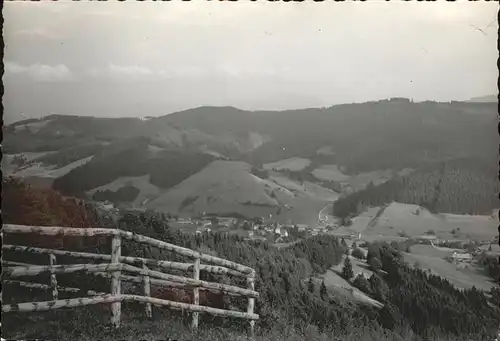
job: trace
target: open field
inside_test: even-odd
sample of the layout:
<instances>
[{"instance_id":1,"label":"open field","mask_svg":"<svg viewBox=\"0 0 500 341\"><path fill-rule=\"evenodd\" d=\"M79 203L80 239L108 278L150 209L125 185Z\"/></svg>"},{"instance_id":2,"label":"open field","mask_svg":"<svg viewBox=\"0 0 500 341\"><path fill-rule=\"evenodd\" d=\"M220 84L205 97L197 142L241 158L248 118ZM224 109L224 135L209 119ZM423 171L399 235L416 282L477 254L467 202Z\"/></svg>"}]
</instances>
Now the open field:
<instances>
[{"instance_id":1,"label":"open field","mask_svg":"<svg viewBox=\"0 0 500 341\"><path fill-rule=\"evenodd\" d=\"M48 124L52 120L42 120L44 121L30 122L25 124L21 124L17 125L14 127L15 131L29 130L32 134L37 132Z\"/></svg>"},{"instance_id":2,"label":"open field","mask_svg":"<svg viewBox=\"0 0 500 341\"><path fill-rule=\"evenodd\" d=\"M211 163L199 172L193 175L176 186L162 193L156 198L147 203L146 207L163 211L174 212L188 216L203 212L210 213L237 213L249 217L270 217L282 222L291 220L297 223L315 224L318 212L325 206L325 202L336 199L338 195L334 192L311 183L299 184L282 176L262 179L252 174L250 165L244 162L218 160Z\"/></svg>"},{"instance_id":3,"label":"open field","mask_svg":"<svg viewBox=\"0 0 500 341\"><path fill-rule=\"evenodd\" d=\"M434 214L423 208L417 205L403 204L394 202L384 208L370 208L356 217L352 219L353 223L350 227L341 229L348 231L362 232L364 238L383 238L416 237L432 233L439 239L469 239L482 241L489 240L493 240L498 233L496 227L496 221L493 216L477 215Z\"/></svg>"},{"instance_id":4,"label":"open field","mask_svg":"<svg viewBox=\"0 0 500 341\"><path fill-rule=\"evenodd\" d=\"M107 190L115 192L121 188L125 186L132 186L136 188L140 191L137 197L132 204L135 205L141 205L145 200L149 200L154 198L158 196L161 192L160 188L150 183L150 175L143 175L145 176L133 177L122 177L112 182L89 191L87 193L90 197L98 191L103 191Z\"/></svg>"},{"instance_id":5,"label":"open field","mask_svg":"<svg viewBox=\"0 0 500 341\"><path fill-rule=\"evenodd\" d=\"M314 200L334 201L338 199L339 194L329 189L323 187L311 182L306 181L300 184L284 176L280 175L273 175L268 178L278 185L288 190L296 196L312 197L310 198Z\"/></svg>"},{"instance_id":6,"label":"open field","mask_svg":"<svg viewBox=\"0 0 500 341\"><path fill-rule=\"evenodd\" d=\"M337 165L322 165L322 166L313 170L312 173L316 178L323 180L339 182L347 181L350 177L349 175L343 174L340 170Z\"/></svg>"},{"instance_id":7,"label":"open field","mask_svg":"<svg viewBox=\"0 0 500 341\"><path fill-rule=\"evenodd\" d=\"M90 161L92 156L71 163L65 166L58 168L53 165L44 165L41 163L35 163L26 167L19 168L11 164L12 159L8 159L4 162L2 159L2 169L5 175L23 178L25 181L33 186L43 188L49 188L52 186L52 182L57 178L62 176L70 172L74 169ZM48 153L23 153L23 155L28 154L27 159L30 160L46 155Z\"/></svg>"},{"instance_id":8,"label":"open field","mask_svg":"<svg viewBox=\"0 0 500 341\"><path fill-rule=\"evenodd\" d=\"M320 280L324 280L326 288L336 293L355 300L361 303L363 303L377 307L382 307L381 303L371 298L358 289L352 286L350 283L340 276L341 270L342 272L343 260L340 264L330 269L324 274L318 277ZM367 278L372 275L372 271L368 269L365 262L358 260L351 256L351 260L353 267L353 271L356 276L361 273Z\"/></svg>"},{"instance_id":9,"label":"open field","mask_svg":"<svg viewBox=\"0 0 500 341\"><path fill-rule=\"evenodd\" d=\"M464 251L464 250L459 249L455 249L443 247L434 247L430 245L412 245L410 250L412 254L417 255L421 255L429 257L435 257L443 259L443 258L452 256L454 251L455 252L459 252L460 253Z\"/></svg>"},{"instance_id":10,"label":"open field","mask_svg":"<svg viewBox=\"0 0 500 341\"><path fill-rule=\"evenodd\" d=\"M282 170L299 171L304 169L305 168L310 165L311 161L307 159L298 157L294 157L288 159L280 160L275 162L264 164L263 167L264 169L269 170L275 169L279 171Z\"/></svg>"},{"instance_id":11,"label":"open field","mask_svg":"<svg viewBox=\"0 0 500 341\"><path fill-rule=\"evenodd\" d=\"M477 266L473 264L461 264L459 265L453 264L439 257L427 255L408 253L403 253L406 262L413 266L417 262L419 268L431 270L431 272L447 279L454 285L459 288L471 288L474 286L479 289L488 291L496 285L490 279L490 278L483 274Z\"/></svg>"},{"instance_id":12,"label":"open field","mask_svg":"<svg viewBox=\"0 0 500 341\"><path fill-rule=\"evenodd\" d=\"M40 177L55 178L60 177L68 173L75 168L80 166L90 161L92 157L83 158L83 159L75 161L65 166L58 168L54 165L44 165L38 162L28 166L18 167L12 164L13 155L7 155L3 157L6 159L2 161L2 167L5 173L19 177L39 176ZM22 153L29 162L48 153Z\"/></svg>"},{"instance_id":13,"label":"open field","mask_svg":"<svg viewBox=\"0 0 500 341\"><path fill-rule=\"evenodd\" d=\"M423 208L416 205L402 204L394 202L386 207L373 207L369 208L353 219L351 226L341 226L331 233L335 235L361 234L361 239L368 242L381 241L403 241L409 238L423 236L431 232L439 239L452 240L464 240L493 241L497 233L497 223L491 216L444 214L434 214ZM474 286L480 289L488 291L495 285L476 262L455 264L449 262L444 258L452 256L454 252L461 253L465 250L418 244L411 247L411 253L403 253L405 261L412 265L417 263L420 268L427 269L436 274L448 279L451 283L460 288L470 288ZM481 245L481 249L491 255L500 255L500 247L496 244L492 244L492 249L488 252L489 242ZM353 268L359 268L359 264L353 262ZM346 239L348 244L353 242Z\"/></svg>"},{"instance_id":14,"label":"open field","mask_svg":"<svg viewBox=\"0 0 500 341\"><path fill-rule=\"evenodd\" d=\"M1 167L2 165L2 170L5 174L10 175L20 168L19 166L12 163L15 157L18 156L18 157L23 156L27 161L31 161L38 158L46 155L50 153L51 152L22 152L24 153L12 154L5 154L2 156Z\"/></svg>"},{"instance_id":15,"label":"open field","mask_svg":"<svg viewBox=\"0 0 500 341\"><path fill-rule=\"evenodd\" d=\"M317 178L321 180L332 181L337 182L345 186L351 191L357 191L363 189L371 183L377 185L385 182L392 178L397 173L390 170L381 170L350 175L344 174L341 170L338 165L322 165L311 172ZM401 175L406 174L412 170L406 168L405 170L398 172Z\"/></svg>"},{"instance_id":16,"label":"open field","mask_svg":"<svg viewBox=\"0 0 500 341\"><path fill-rule=\"evenodd\" d=\"M321 146L316 152L317 154L322 155L336 155L334 148L331 146Z\"/></svg>"}]
</instances>

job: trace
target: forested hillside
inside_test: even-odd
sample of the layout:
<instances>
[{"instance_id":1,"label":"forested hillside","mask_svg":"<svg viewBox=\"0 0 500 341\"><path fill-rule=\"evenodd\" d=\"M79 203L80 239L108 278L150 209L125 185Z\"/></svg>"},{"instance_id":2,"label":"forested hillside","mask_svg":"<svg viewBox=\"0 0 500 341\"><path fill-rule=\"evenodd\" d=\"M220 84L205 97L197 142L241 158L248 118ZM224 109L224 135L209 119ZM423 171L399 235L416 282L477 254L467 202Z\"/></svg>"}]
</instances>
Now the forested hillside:
<instances>
[{"instance_id":1,"label":"forested hillside","mask_svg":"<svg viewBox=\"0 0 500 341\"><path fill-rule=\"evenodd\" d=\"M442 212L462 214L491 214L494 209L499 207L498 194L500 189L496 174L495 163L481 160L477 158L468 158L436 163L422 168L405 176L398 176L378 186L370 186L362 191L356 192L341 198L334 203L333 214L343 218L355 215L367 206L381 206L394 201L403 203L420 205L434 212Z\"/></svg>"},{"instance_id":2,"label":"forested hillside","mask_svg":"<svg viewBox=\"0 0 500 341\"><path fill-rule=\"evenodd\" d=\"M85 144L119 141L141 136L150 138L171 148L209 149L231 158L246 161L257 166L265 163L296 156L314 158L321 147L331 147L334 158L329 161L345 167L347 172L352 173L384 169L416 168L426 163L452 158L478 156L484 159L495 157L497 150L490 148L498 141L496 131L492 128L496 123L496 103L470 103L458 102L446 103L428 102L414 103L407 99L392 99L373 102L338 105L326 108L279 111L245 111L230 107L200 107L144 121L137 119L108 119L54 115L38 120L19 122L7 127L4 141L5 153L12 153L40 151L55 151Z\"/></svg>"},{"instance_id":3,"label":"forested hillside","mask_svg":"<svg viewBox=\"0 0 500 341\"><path fill-rule=\"evenodd\" d=\"M178 150L161 150L152 152L148 149L149 143L148 139L131 139L129 145L116 142L102 150L88 162L54 181L53 188L65 194L82 196L87 191L106 184L120 177L140 176L150 174L150 183L166 190L199 171L209 163L214 160L213 156L204 153Z\"/></svg>"},{"instance_id":4,"label":"forested hillside","mask_svg":"<svg viewBox=\"0 0 500 341\"><path fill-rule=\"evenodd\" d=\"M315 327L317 340L324 333L342 338L342 335L365 335L369 329L371 334L379 335L378 340L407 340L409 330L420 337L414 340L435 340L453 337L459 338L490 341L498 328L500 309L494 304L489 304L485 294L475 289L459 291L446 280L417 269L412 269L402 261L397 245L379 244L369 244L368 259L379 259L382 271L374 274L359 287L385 306L379 310L366 306L362 306L331 293L326 293L319 286L307 284L307 277L324 272L341 261L345 249L337 238L330 236L320 236L308 239L283 249L278 249L266 242L249 242L239 237L219 234L206 234L194 236L172 231L160 215L153 215L143 221L140 233L176 244L209 253L253 267L257 270L256 288L261 295L256 304L256 311L260 316L258 333L263 334L278 330L300 334ZM3 199L17 204L3 207L4 222L32 224L39 221L28 218L46 212L41 201L49 201L46 194L33 198L31 191L14 182ZM13 313L3 316L4 335L17 335L29 326L29 317ZM139 255L165 260L169 255L163 252L156 252L131 243L125 243L122 250L124 255ZM52 338L56 335L73 338L78 333L93 333L79 326L78 330L41 328L43 334L37 337ZM103 245L90 244L72 247L79 249L110 252L108 243ZM230 325L222 324L230 330L236 330L244 327L244 323L235 322ZM19 221L17 207L33 213ZM128 221L121 224L122 228L137 231L135 223ZM220 319L212 320L204 316L204 324L221 323ZM95 290L106 283L86 282ZM65 220L53 219L45 224L64 224ZM245 303L231 298L232 303L238 306ZM498 299L496 290L492 300ZM27 245L31 244L31 240L24 240ZM67 206L59 205L62 210Z\"/></svg>"},{"instance_id":5,"label":"forested hillside","mask_svg":"<svg viewBox=\"0 0 500 341\"><path fill-rule=\"evenodd\" d=\"M102 142L109 142L134 136L141 135L142 120L135 118L108 118L86 117L63 115L51 115L40 119L31 119L14 123L5 127L4 148L4 153L17 153L29 151L35 152L52 151L68 148L83 144Z\"/></svg>"},{"instance_id":6,"label":"forested hillside","mask_svg":"<svg viewBox=\"0 0 500 341\"><path fill-rule=\"evenodd\" d=\"M2 182L2 217L3 223L12 224L43 226L61 226L85 228L94 227L98 225L98 221L96 216L91 208L83 202L74 198L65 198L53 190L46 190L36 189L15 178L4 178ZM81 239L78 241L70 237L63 238L49 236L51 237L37 237L37 239L29 240L29 244L45 247L63 248L77 243L81 246ZM4 236L4 243L14 243L19 240L18 236Z\"/></svg>"}]
</instances>

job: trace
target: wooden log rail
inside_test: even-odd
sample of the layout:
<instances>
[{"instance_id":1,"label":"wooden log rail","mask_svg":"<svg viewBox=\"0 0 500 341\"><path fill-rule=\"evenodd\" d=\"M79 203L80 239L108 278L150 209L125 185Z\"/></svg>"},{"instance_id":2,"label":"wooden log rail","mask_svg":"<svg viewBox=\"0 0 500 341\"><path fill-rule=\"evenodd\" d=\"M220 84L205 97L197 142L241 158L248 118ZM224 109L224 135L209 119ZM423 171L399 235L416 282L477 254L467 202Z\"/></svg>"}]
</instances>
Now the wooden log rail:
<instances>
[{"instance_id":1,"label":"wooden log rail","mask_svg":"<svg viewBox=\"0 0 500 341\"><path fill-rule=\"evenodd\" d=\"M50 285L22 281L10 280L5 280L4 279L3 284L11 284L18 285L22 287L38 289L45 290L52 290L52 286ZM82 292L83 291L79 288L67 287L58 286L57 289L59 292L78 293ZM91 296L104 295L106 294L102 292L98 292L91 290L82 290L86 293L84 294Z\"/></svg>"},{"instance_id":2,"label":"wooden log rail","mask_svg":"<svg viewBox=\"0 0 500 341\"><path fill-rule=\"evenodd\" d=\"M259 298L259 293L253 290L245 289L235 286L224 284L208 282L197 279L189 278L167 274L161 272L148 269L139 268L125 264L119 263L113 263L109 264L83 264L65 265L43 266L35 266L27 267L23 266L15 267L8 267L3 270L5 276L13 277L36 276L45 273L63 274L78 273L105 272L120 272L125 271L135 273L144 276L161 279L167 281L189 285L194 288L200 287L215 290L221 292L227 292L249 297L254 298Z\"/></svg>"},{"instance_id":3,"label":"wooden log rail","mask_svg":"<svg viewBox=\"0 0 500 341\"><path fill-rule=\"evenodd\" d=\"M92 228L77 228L55 227L44 227L6 224L3 227L3 232L8 233L35 234L53 236L80 236L84 237L95 236L112 236L119 235L123 238L152 246L169 251L195 259L206 262L218 265L232 269L247 275L253 273L253 269L224 259L212 256L161 241L148 237L129 232L116 229Z\"/></svg>"},{"instance_id":4,"label":"wooden log rail","mask_svg":"<svg viewBox=\"0 0 500 341\"><path fill-rule=\"evenodd\" d=\"M242 318L252 320L259 320L259 315L235 311L226 310L215 308L184 303L165 300L154 298L135 295L102 295L93 297L60 300L56 300L41 302L35 302L11 304L2 306L2 312L21 312L48 311L63 308L75 307L98 304L106 304L124 301L133 301L145 303L150 303L156 306L166 306L178 310L183 310L201 313L209 313L213 315L229 317Z\"/></svg>"},{"instance_id":5,"label":"wooden log rail","mask_svg":"<svg viewBox=\"0 0 500 341\"><path fill-rule=\"evenodd\" d=\"M241 295L231 292L209 288L198 287L190 284L181 283L169 281L153 278L149 278L150 285L162 287L176 288L191 289L199 288L199 290L204 290L209 291L215 293L222 293L231 296L240 297ZM139 284L144 284L144 281L143 277L150 277L146 275L143 275L140 277L135 276L121 275L121 281L131 282ZM24 267L24 268L36 266L41 266L25 263L16 262L10 261L2 261L2 265L9 267L15 266L16 267ZM88 274L106 278L112 278L110 274L102 272L92 272ZM18 282L16 281L11 281L7 280L3 282L7 284L13 282ZM74 292L71 290L61 290L63 291Z\"/></svg>"},{"instance_id":6,"label":"wooden log rail","mask_svg":"<svg viewBox=\"0 0 500 341\"><path fill-rule=\"evenodd\" d=\"M6 250L36 254L52 254L56 256L64 256L76 258L104 261L111 261L111 256L106 254L99 254L50 249L13 245L2 245L2 249ZM164 269L179 270L189 272L194 270L194 264L157 260L135 257L119 256L119 262L134 265L140 264L142 266L163 268ZM246 277L248 276L240 272L223 267L200 264L200 271L216 274L227 274L239 277Z\"/></svg>"},{"instance_id":7,"label":"wooden log rail","mask_svg":"<svg viewBox=\"0 0 500 341\"><path fill-rule=\"evenodd\" d=\"M121 301L132 301L144 303L146 316L152 317L152 305L188 311L192 312L192 329L198 328L199 313L208 313L214 315L248 319L250 327L249 334L253 337L254 325L259 316L254 313L255 299L260 296L254 289L255 271L251 268L229 261L148 237L117 229L87 228L45 227L5 224L1 233L37 234L51 236L112 236L111 255L48 249L14 245L3 245L2 249L35 254L48 255L48 265L34 265L12 261L1 261L8 268L4 268L3 283L8 284L17 284L21 286L46 290L51 289L53 300L44 302L22 303L1 306L3 312L20 311L41 311L98 304L111 304L111 322L116 327L120 327ZM77 288L67 288L57 285L57 274L83 273L111 278L110 294L104 294L90 290L85 292L92 297L58 300L58 292L83 292ZM121 256L121 244L123 239L135 241L192 258L194 263L184 263L125 256ZM247 312L219 309L199 305L199 290L207 290L237 296L243 296L248 298ZM193 304L170 301L150 297L151 293L151 285L186 288L193 291ZM200 271L216 274L224 274L247 278L247 288L200 280ZM4 279L6 276L12 278L38 275L43 273L50 273L50 281L49 285ZM104 264L84 264L58 265L56 256L61 256L109 262ZM123 294L121 288L121 280L142 284L142 291L144 296ZM192 274L192 278L163 273L150 268L185 271ZM201 261L214 264L214 265L201 264ZM134 273L134 277L123 273Z\"/></svg>"}]
</instances>

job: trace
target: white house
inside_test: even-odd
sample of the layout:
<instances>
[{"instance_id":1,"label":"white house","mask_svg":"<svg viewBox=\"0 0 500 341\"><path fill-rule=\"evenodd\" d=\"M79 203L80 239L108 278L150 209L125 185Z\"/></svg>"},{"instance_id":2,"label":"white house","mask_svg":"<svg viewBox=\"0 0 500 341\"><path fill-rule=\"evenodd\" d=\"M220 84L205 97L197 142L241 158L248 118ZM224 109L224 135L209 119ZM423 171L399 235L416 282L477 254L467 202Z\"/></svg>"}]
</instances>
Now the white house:
<instances>
[{"instance_id":1,"label":"white house","mask_svg":"<svg viewBox=\"0 0 500 341\"><path fill-rule=\"evenodd\" d=\"M274 233L280 235L282 237L288 237L288 231L284 228L283 228L278 225L274 230Z\"/></svg>"},{"instance_id":2,"label":"white house","mask_svg":"<svg viewBox=\"0 0 500 341\"><path fill-rule=\"evenodd\" d=\"M470 254L469 253L459 254L456 252L454 252L452 256L452 260L453 260L457 262L469 262L472 260L473 256Z\"/></svg>"}]
</instances>

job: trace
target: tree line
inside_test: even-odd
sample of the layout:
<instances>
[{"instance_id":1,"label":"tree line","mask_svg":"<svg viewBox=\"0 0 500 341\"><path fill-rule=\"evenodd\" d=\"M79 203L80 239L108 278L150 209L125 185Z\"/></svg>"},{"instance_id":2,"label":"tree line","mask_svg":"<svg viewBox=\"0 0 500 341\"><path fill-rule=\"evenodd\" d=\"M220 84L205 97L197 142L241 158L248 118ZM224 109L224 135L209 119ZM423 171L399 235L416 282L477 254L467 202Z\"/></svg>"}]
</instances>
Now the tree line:
<instances>
[{"instance_id":1,"label":"tree line","mask_svg":"<svg viewBox=\"0 0 500 341\"><path fill-rule=\"evenodd\" d=\"M402 203L419 205L433 212L441 212L463 214L490 214L498 205L498 198L496 194L500 188L490 165L486 166L474 164L474 160L451 163L439 163L411 173L405 176L397 176L382 184L376 186L371 185L363 190L342 197L334 203L333 214L342 218L356 215L367 206L381 206L394 201Z\"/></svg>"}]
</instances>

